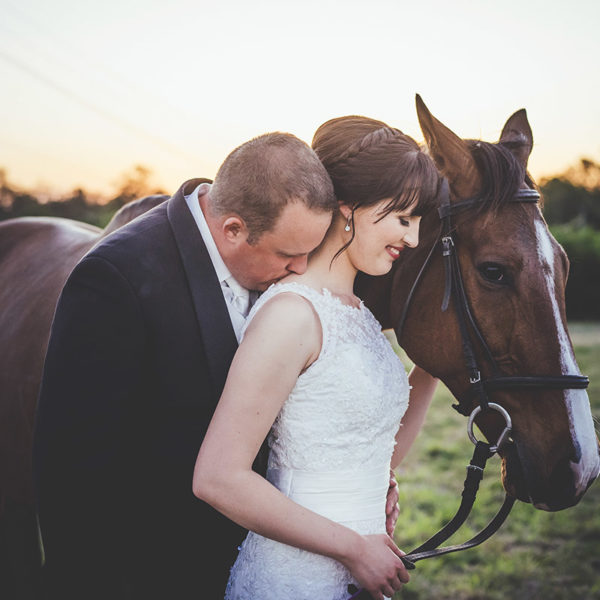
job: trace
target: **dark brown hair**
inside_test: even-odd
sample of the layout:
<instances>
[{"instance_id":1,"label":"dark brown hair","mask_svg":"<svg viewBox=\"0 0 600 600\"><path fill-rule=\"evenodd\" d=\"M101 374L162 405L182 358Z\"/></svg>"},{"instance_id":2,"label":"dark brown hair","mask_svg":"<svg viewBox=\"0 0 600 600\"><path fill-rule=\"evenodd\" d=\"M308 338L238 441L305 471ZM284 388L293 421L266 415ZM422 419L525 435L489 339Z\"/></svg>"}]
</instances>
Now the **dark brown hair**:
<instances>
[{"instance_id":1,"label":"dark brown hair","mask_svg":"<svg viewBox=\"0 0 600 600\"><path fill-rule=\"evenodd\" d=\"M276 132L262 135L243 144L229 154L219 169L210 192L210 208L216 215L235 213L243 219L249 231L248 243L255 243L263 233L272 229L286 204L292 201L300 201L313 211L333 211L337 206L331 181L323 165L315 153L307 144L291 134Z\"/></svg>"},{"instance_id":2,"label":"dark brown hair","mask_svg":"<svg viewBox=\"0 0 600 600\"><path fill-rule=\"evenodd\" d=\"M375 204L385 199L391 199L382 212L382 218L393 211L404 211L414 203L413 215L422 216L426 211L435 206L440 177L433 161L413 139L383 122L361 116L346 116L329 120L318 128L313 138L312 145L331 177L337 199L355 209Z\"/></svg>"}]
</instances>

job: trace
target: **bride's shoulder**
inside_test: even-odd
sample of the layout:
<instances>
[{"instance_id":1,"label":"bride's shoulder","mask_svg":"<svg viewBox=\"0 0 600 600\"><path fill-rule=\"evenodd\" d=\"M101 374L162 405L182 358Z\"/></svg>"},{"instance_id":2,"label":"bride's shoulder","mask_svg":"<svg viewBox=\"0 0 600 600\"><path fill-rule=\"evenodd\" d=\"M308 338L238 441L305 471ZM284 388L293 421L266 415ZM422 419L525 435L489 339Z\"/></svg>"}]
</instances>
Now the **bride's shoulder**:
<instances>
[{"instance_id":1,"label":"bride's shoulder","mask_svg":"<svg viewBox=\"0 0 600 600\"><path fill-rule=\"evenodd\" d=\"M246 327L248 332L252 329L268 329L275 330L286 335L306 335L308 331L319 326L318 317L313 305L303 289L301 294L293 285L285 284L279 287L275 284L265 292L264 297L260 298Z\"/></svg>"}]
</instances>

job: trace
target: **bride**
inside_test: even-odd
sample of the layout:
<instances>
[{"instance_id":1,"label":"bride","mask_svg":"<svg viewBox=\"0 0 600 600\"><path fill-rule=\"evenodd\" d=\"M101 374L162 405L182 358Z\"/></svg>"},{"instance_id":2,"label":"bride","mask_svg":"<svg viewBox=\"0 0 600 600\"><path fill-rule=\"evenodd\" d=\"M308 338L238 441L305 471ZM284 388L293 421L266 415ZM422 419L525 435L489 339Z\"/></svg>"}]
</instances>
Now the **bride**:
<instances>
[{"instance_id":1,"label":"bride","mask_svg":"<svg viewBox=\"0 0 600 600\"><path fill-rule=\"evenodd\" d=\"M379 121L355 116L329 120L316 131L312 145L332 178L339 206L324 240L310 258L306 273L291 275L268 289L253 306L218 406L200 450L194 472L193 493L250 531L231 573L226 594L227 600L346 600L354 586L365 588L376 600L391 595L410 579L399 557L404 554L385 531L385 506L390 466L395 467L406 454L421 427L437 380L416 367L408 377L372 314L352 292L357 271L379 276L387 273L406 247L417 246L420 216L435 203L439 179L432 161L411 138ZM266 480L251 470L252 463L266 435L271 450Z\"/></svg>"}]
</instances>

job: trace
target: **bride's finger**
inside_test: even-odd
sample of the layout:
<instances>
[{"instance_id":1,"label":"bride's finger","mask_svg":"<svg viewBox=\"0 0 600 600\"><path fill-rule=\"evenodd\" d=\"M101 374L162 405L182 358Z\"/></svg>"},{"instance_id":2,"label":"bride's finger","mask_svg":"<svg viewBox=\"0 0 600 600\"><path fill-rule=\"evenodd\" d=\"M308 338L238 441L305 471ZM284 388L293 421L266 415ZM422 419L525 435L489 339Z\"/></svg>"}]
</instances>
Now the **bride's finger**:
<instances>
[{"instance_id":1,"label":"bride's finger","mask_svg":"<svg viewBox=\"0 0 600 600\"><path fill-rule=\"evenodd\" d=\"M387 538L387 544L390 549L399 557L403 557L406 553L397 546L393 539L389 535Z\"/></svg>"},{"instance_id":2,"label":"bride's finger","mask_svg":"<svg viewBox=\"0 0 600 600\"><path fill-rule=\"evenodd\" d=\"M394 532L396 523L399 515L399 508L397 502L396 504L391 512L387 514L386 521L386 530L388 535L392 536Z\"/></svg>"},{"instance_id":3,"label":"bride's finger","mask_svg":"<svg viewBox=\"0 0 600 600\"><path fill-rule=\"evenodd\" d=\"M390 479L390 484L388 490L386 505L386 514L389 515L393 511L394 511L398 504L399 494L396 479Z\"/></svg>"},{"instance_id":4,"label":"bride's finger","mask_svg":"<svg viewBox=\"0 0 600 600\"><path fill-rule=\"evenodd\" d=\"M401 579L400 576L399 572L396 572L396 575L391 582L392 588L393 586L394 591L397 591L401 589L404 583Z\"/></svg>"}]
</instances>

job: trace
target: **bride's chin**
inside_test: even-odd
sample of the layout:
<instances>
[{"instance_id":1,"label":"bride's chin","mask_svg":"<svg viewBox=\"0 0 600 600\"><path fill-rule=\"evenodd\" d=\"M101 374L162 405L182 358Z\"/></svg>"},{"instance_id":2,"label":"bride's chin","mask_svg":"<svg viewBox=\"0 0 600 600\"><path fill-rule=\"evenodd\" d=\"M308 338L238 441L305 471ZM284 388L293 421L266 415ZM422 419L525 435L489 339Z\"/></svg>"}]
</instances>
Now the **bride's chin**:
<instances>
[{"instance_id":1,"label":"bride's chin","mask_svg":"<svg viewBox=\"0 0 600 600\"><path fill-rule=\"evenodd\" d=\"M374 276L381 276L389 273L392 267L392 264L387 265L370 266L368 269L358 269L367 275Z\"/></svg>"}]
</instances>

